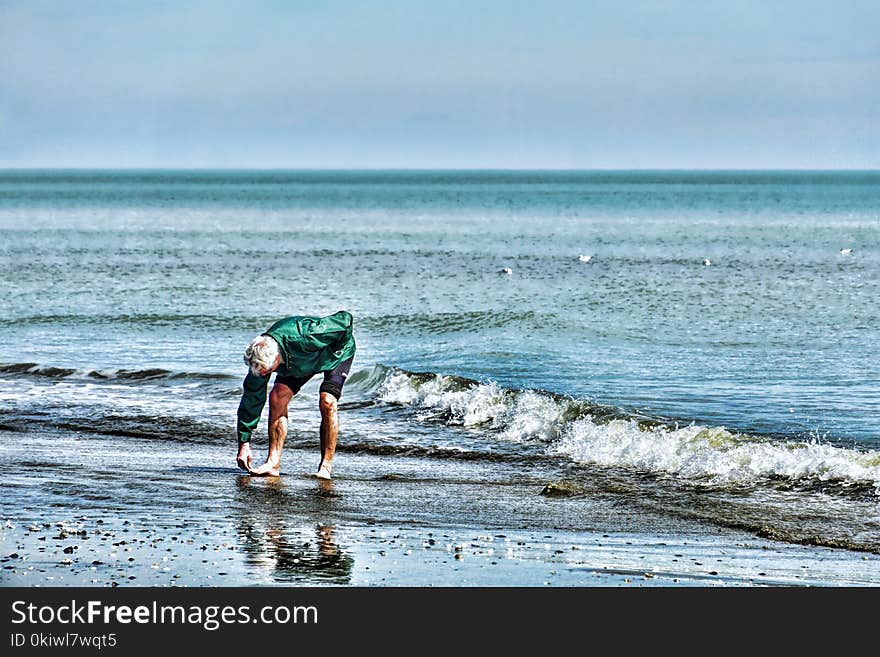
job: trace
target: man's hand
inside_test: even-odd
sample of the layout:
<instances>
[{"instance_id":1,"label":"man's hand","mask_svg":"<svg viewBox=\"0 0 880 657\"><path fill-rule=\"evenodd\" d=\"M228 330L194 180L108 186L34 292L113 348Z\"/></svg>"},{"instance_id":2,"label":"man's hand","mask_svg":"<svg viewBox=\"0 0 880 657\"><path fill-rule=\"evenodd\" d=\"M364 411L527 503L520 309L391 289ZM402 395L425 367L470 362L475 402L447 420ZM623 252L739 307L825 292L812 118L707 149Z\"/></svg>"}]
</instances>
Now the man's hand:
<instances>
[{"instance_id":1,"label":"man's hand","mask_svg":"<svg viewBox=\"0 0 880 657\"><path fill-rule=\"evenodd\" d=\"M249 473L252 473L252 455L249 442L240 442L236 461L239 468Z\"/></svg>"}]
</instances>

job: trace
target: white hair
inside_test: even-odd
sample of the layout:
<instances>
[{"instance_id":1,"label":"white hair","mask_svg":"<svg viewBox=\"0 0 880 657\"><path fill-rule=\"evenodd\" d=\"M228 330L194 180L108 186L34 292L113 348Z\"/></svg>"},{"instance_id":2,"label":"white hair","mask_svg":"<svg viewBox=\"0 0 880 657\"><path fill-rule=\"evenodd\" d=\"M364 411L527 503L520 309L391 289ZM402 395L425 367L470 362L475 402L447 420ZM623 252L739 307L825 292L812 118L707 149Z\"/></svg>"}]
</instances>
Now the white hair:
<instances>
[{"instance_id":1,"label":"white hair","mask_svg":"<svg viewBox=\"0 0 880 657\"><path fill-rule=\"evenodd\" d=\"M263 334L254 338L245 350L244 361L248 366L251 372L257 376L261 376L261 370L268 370L274 367L277 359L280 353L278 344L275 339L268 335Z\"/></svg>"}]
</instances>

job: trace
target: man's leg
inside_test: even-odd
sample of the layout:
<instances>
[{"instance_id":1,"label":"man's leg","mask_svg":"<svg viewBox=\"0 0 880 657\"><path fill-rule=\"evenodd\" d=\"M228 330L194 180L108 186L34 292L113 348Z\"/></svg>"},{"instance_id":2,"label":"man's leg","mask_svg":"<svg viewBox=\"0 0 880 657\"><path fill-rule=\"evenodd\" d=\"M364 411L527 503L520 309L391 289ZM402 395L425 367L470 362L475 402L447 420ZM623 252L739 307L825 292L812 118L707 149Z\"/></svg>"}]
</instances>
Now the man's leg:
<instances>
[{"instance_id":1,"label":"man's leg","mask_svg":"<svg viewBox=\"0 0 880 657\"><path fill-rule=\"evenodd\" d=\"M314 474L320 479L331 479L332 464L336 449L339 424L338 419L338 400L341 396L343 387L348 376L353 361L353 357L341 363L332 371L325 372L323 381L320 388L319 406L321 414L320 438L321 442L321 460L318 471Z\"/></svg>"},{"instance_id":2,"label":"man's leg","mask_svg":"<svg viewBox=\"0 0 880 657\"><path fill-rule=\"evenodd\" d=\"M319 406L321 414L320 439L321 445L321 461L316 476L323 479L331 479L332 463L337 445L338 427L338 405L336 397L332 394L327 392L320 392Z\"/></svg>"},{"instance_id":3,"label":"man's leg","mask_svg":"<svg viewBox=\"0 0 880 657\"><path fill-rule=\"evenodd\" d=\"M276 378L275 383L269 396L269 451L265 463L250 471L256 475L264 475L279 476L281 459L288 428L288 405L295 393L290 386Z\"/></svg>"}]
</instances>

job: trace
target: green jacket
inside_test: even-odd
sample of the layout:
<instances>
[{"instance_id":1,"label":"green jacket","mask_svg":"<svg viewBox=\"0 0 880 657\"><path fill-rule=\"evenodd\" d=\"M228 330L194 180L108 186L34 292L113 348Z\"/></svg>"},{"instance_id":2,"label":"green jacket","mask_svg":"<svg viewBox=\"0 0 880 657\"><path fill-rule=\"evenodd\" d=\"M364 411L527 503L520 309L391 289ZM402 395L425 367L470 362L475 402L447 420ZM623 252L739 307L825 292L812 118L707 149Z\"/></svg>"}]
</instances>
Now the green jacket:
<instances>
[{"instance_id":1,"label":"green jacket","mask_svg":"<svg viewBox=\"0 0 880 657\"><path fill-rule=\"evenodd\" d=\"M353 334L353 316L345 310L325 317L294 316L281 319L262 334L272 336L279 345L282 360L276 372L277 376L302 378L311 376L317 373L332 370L344 361L355 356L356 346ZM267 396L267 387L271 376L261 377L249 372L243 383L243 393L238 410L237 433L239 442L248 442L259 421Z\"/></svg>"}]
</instances>

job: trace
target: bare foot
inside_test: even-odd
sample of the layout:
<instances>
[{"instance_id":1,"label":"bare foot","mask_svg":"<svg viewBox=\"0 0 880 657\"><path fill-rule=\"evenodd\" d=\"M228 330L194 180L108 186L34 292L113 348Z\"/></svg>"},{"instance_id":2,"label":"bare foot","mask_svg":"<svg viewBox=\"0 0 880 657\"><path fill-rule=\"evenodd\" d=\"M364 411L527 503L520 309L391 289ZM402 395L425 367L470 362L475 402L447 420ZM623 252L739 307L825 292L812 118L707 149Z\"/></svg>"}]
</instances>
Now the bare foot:
<instances>
[{"instance_id":1,"label":"bare foot","mask_svg":"<svg viewBox=\"0 0 880 657\"><path fill-rule=\"evenodd\" d=\"M330 480L331 478L331 466L322 463L317 472L313 475L319 479Z\"/></svg>"},{"instance_id":2,"label":"bare foot","mask_svg":"<svg viewBox=\"0 0 880 657\"><path fill-rule=\"evenodd\" d=\"M280 461L274 462L267 460L265 463L256 468L250 469L250 474L258 476L280 476Z\"/></svg>"},{"instance_id":3,"label":"bare foot","mask_svg":"<svg viewBox=\"0 0 880 657\"><path fill-rule=\"evenodd\" d=\"M252 455L249 443L240 443L238 454L236 460L238 467L248 472L252 472Z\"/></svg>"}]
</instances>

